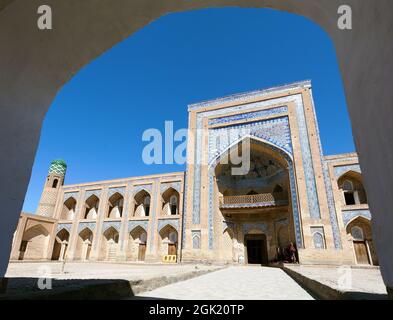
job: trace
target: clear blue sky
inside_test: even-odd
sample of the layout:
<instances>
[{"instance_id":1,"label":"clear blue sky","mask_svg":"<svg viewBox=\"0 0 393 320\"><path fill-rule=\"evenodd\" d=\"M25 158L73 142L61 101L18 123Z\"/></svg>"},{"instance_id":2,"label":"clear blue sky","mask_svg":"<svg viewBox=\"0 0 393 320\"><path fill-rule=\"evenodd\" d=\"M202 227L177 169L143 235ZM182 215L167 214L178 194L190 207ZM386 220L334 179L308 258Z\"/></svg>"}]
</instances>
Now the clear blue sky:
<instances>
[{"instance_id":1,"label":"clear blue sky","mask_svg":"<svg viewBox=\"0 0 393 320\"><path fill-rule=\"evenodd\" d=\"M230 8L202 10L168 15L152 23L113 48L82 69L58 94L46 116L30 182L24 205L24 211L35 212L50 161L59 158L64 159L68 165L66 184L184 170L184 166L174 165L145 165L141 157L143 148L146 144L141 137L145 129L156 128L163 130L165 120L173 120L175 129L187 127L187 104L231 94L308 79L312 79L314 97L324 153L330 154L354 151L354 147L343 89L333 44L329 37L321 28L305 18L281 12L264 9L241 9Z\"/></svg>"}]
</instances>

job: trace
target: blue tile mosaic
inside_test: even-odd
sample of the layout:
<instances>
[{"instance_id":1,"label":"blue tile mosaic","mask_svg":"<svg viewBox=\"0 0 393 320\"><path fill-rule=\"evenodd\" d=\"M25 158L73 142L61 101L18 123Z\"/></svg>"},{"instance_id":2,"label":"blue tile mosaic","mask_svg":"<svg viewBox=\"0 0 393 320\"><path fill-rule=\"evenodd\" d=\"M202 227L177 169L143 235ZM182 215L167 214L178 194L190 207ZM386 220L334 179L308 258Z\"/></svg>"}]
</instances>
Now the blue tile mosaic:
<instances>
[{"instance_id":1,"label":"blue tile mosaic","mask_svg":"<svg viewBox=\"0 0 393 320\"><path fill-rule=\"evenodd\" d=\"M78 233L79 233L83 230L87 228L88 230L89 228L91 232L95 232L94 231L96 227L96 223L94 222L80 222L78 226Z\"/></svg>"},{"instance_id":2,"label":"blue tile mosaic","mask_svg":"<svg viewBox=\"0 0 393 320\"><path fill-rule=\"evenodd\" d=\"M67 230L70 234L71 232L72 224L70 223L59 223L57 226L56 231L57 233L63 229Z\"/></svg>"},{"instance_id":3,"label":"blue tile mosaic","mask_svg":"<svg viewBox=\"0 0 393 320\"><path fill-rule=\"evenodd\" d=\"M360 165L356 164L352 164L354 165L335 166L334 168L334 172L335 176L337 179L344 174L349 171L353 171L359 173L361 173L361 170Z\"/></svg>"},{"instance_id":4,"label":"blue tile mosaic","mask_svg":"<svg viewBox=\"0 0 393 320\"><path fill-rule=\"evenodd\" d=\"M369 210L355 210L351 211L342 211L343 221L345 227L347 226L350 221L358 217L363 217L369 220L371 220L371 214Z\"/></svg>"},{"instance_id":5,"label":"blue tile mosaic","mask_svg":"<svg viewBox=\"0 0 393 320\"><path fill-rule=\"evenodd\" d=\"M140 227L144 229L147 234L148 228L148 220L133 220L128 222L128 233L132 232L135 228Z\"/></svg>"},{"instance_id":6,"label":"blue tile mosaic","mask_svg":"<svg viewBox=\"0 0 393 320\"><path fill-rule=\"evenodd\" d=\"M257 103L259 107L267 107L273 103L285 105L290 102L295 102L297 115L298 115L298 125L300 133L300 141L303 157L303 163L306 179L308 204L310 215L320 218L319 206L314 171L312 163L310 147L308 137L307 128L304 115L303 103L301 95L294 95L276 99L273 101L263 101ZM194 160L195 168L194 175L193 204L193 223L199 223L200 219L200 194L201 190L200 179L200 172L201 156L202 152L199 152L201 146L203 130L202 132L203 117L207 117L222 116L230 112L243 111L254 108L256 107L255 103L250 103L239 106L239 105L223 109L201 112L197 114L197 120L195 146L195 156ZM297 237L297 244L302 243L300 228ZM293 168L292 171L294 187L293 191L296 192L296 189ZM211 220L210 215L214 214L209 210L209 220ZM211 190L209 186L209 198L211 197ZM212 244L213 238L213 234L210 237ZM211 227L209 227L209 232L213 232ZM213 200L209 199L209 206ZM298 202L296 198L293 197L294 201ZM300 224L299 217L296 218Z\"/></svg>"},{"instance_id":7,"label":"blue tile mosaic","mask_svg":"<svg viewBox=\"0 0 393 320\"><path fill-rule=\"evenodd\" d=\"M103 233L109 229L109 228L113 227L116 231L120 233L121 221L105 221L103 222L102 233Z\"/></svg>"},{"instance_id":8,"label":"blue tile mosaic","mask_svg":"<svg viewBox=\"0 0 393 320\"><path fill-rule=\"evenodd\" d=\"M179 231L179 219L162 219L158 220L158 231L160 232L165 226L169 225L171 226L178 231Z\"/></svg>"},{"instance_id":9,"label":"blue tile mosaic","mask_svg":"<svg viewBox=\"0 0 393 320\"><path fill-rule=\"evenodd\" d=\"M110 197L116 193L118 193L124 197L125 193L125 187L111 187L113 188L109 188L108 192L108 196Z\"/></svg>"},{"instance_id":10,"label":"blue tile mosaic","mask_svg":"<svg viewBox=\"0 0 393 320\"><path fill-rule=\"evenodd\" d=\"M247 113L243 113L230 116L221 117L212 119L209 120L209 125L224 124L230 122L242 120L247 120L254 119L260 117L265 117L278 114L281 113L286 113L288 112L288 108L287 106L283 106L281 107L277 107L269 109L261 110Z\"/></svg>"},{"instance_id":11,"label":"blue tile mosaic","mask_svg":"<svg viewBox=\"0 0 393 320\"><path fill-rule=\"evenodd\" d=\"M178 192L179 193L180 193L181 187L181 182L179 181L175 181L177 182L167 182L161 183L160 188L161 195L162 194L167 190L170 188L172 188Z\"/></svg>"}]
</instances>

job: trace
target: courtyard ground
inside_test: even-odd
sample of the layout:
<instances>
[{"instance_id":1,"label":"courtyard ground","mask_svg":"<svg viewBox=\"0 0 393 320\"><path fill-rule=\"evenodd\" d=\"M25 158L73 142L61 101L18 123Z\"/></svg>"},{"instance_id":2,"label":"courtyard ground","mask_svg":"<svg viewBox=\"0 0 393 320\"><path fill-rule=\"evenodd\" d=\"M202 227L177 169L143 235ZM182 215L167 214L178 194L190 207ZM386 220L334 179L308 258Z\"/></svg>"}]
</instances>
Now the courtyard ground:
<instances>
[{"instance_id":1,"label":"courtyard ground","mask_svg":"<svg viewBox=\"0 0 393 320\"><path fill-rule=\"evenodd\" d=\"M285 272L278 268L274 268L255 266L233 266L194 278L165 286L151 291L138 294L138 296L146 298L179 299L206 300L308 300L314 299L311 295L300 286L290 277Z\"/></svg>"},{"instance_id":2,"label":"courtyard ground","mask_svg":"<svg viewBox=\"0 0 393 320\"><path fill-rule=\"evenodd\" d=\"M386 287L378 267L344 266L336 267L338 266L318 266L296 265L287 264L285 267L294 271L309 279L314 280L322 284L341 292L366 294L365 297L374 298L387 298L387 294Z\"/></svg>"},{"instance_id":3,"label":"courtyard ground","mask_svg":"<svg viewBox=\"0 0 393 320\"><path fill-rule=\"evenodd\" d=\"M226 267L218 265L194 264L161 264L70 262L64 265L59 262L15 262L9 264L6 276L9 280L7 295L15 296L21 293L28 294L33 293L35 298L41 298L41 294L54 295L58 298L71 298L82 299L109 298L118 299L126 297L142 298L183 299L209 300L214 299L250 299L254 300L265 299L286 299L307 300L315 298L302 287L310 288L301 281L303 287L284 271L279 268L252 266L234 266ZM292 269L307 279L312 279L332 288L339 290L368 293L365 298L374 296L380 298L386 297L386 290L380 272L378 268L358 268L342 267L285 265L286 269ZM52 278L57 280L52 282L54 290L44 292L38 288L37 283L38 278ZM101 294L97 297L96 293Z\"/></svg>"},{"instance_id":4,"label":"courtyard ground","mask_svg":"<svg viewBox=\"0 0 393 320\"><path fill-rule=\"evenodd\" d=\"M6 275L9 278L23 277L36 278L44 276L59 279L103 279L110 280L117 279L133 281L138 280L148 280L159 277L166 276L176 276L196 271L208 271L222 268L222 266L218 266L199 264L170 264L116 263L108 263L102 262L98 263L90 262L67 262L64 267L64 273L62 270L63 266L61 262L17 262L10 263Z\"/></svg>"}]
</instances>

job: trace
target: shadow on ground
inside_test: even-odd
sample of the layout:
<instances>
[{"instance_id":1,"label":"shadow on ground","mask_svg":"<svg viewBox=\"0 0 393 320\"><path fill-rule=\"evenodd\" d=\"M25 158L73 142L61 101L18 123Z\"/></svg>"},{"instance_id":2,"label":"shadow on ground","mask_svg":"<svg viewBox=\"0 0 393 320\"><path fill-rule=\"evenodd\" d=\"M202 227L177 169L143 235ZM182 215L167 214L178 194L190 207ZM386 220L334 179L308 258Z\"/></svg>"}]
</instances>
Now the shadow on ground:
<instances>
[{"instance_id":1,"label":"shadow on ground","mask_svg":"<svg viewBox=\"0 0 393 320\"><path fill-rule=\"evenodd\" d=\"M47 300L58 299L64 300L71 299L83 300L106 299L121 299L125 297L131 297L135 295L133 288L135 285L137 288L140 283L138 281L116 280L69 280L47 279L44 280L36 278L9 278L8 281L6 292L0 296L0 300L30 300L43 299ZM40 285L44 285L47 289L40 289Z\"/></svg>"}]
</instances>

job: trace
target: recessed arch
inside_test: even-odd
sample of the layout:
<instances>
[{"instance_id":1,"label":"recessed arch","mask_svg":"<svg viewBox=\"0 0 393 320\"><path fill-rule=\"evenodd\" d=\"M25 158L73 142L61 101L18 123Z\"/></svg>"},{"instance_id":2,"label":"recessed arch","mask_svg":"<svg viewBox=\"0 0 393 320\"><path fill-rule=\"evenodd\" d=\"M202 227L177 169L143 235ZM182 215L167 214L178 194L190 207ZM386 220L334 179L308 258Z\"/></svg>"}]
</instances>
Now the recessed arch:
<instances>
[{"instance_id":1,"label":"recessed arch","mask_svg":"<svg viewBox=\"0 0 393 320\"><path fill-rule=\"evenodd\" d=\"M94 239L94 232L87 226L85 226L78 234L77 242L74 259L76 260L80 260L85 261L90 259L91 252L92 248L92 244Z\"/></svg>"},{"instance_id":2,"label":"recessed arch","mask_svg":"<svg viewBox=\"0 0 393 320\"><path fill-rule=\"evenodd\" d=\"M221 158L222 158L232 152L233 152L233 149L247 139L251 140L250 141L250 142L254 141L268 146L274 150L276 150L281 154L283 154L286 159L287 163L288 161L292 162L292 156L288 151L284 149L280 146L276 145L271 142L260 137L255 136L248 134L245 135L241 137L240 137L222 150L222 152L214 157L209 164L209 169L213 168L220 162Z\"/></svg>"},{"instance_id":3,"label":"recessed arch","mask_svg":"<svg viewBox=\"0 0 393 320\"><path fill-rule=\"evenodd\" d=\"M97 219L99 207L100 200L97 195L93 194L86 199L85 203L85 207L83 219Z\"/></svg>"},{"instance_id":4,"label":"recessed arch","mask_svg":"<svg viewBox=\"0 0 393 320\"><path fill-rule=\"evenodd\" d=\"M108 198L108 205L106 217L108 218L117 219L121 218L123 214L124 202L124 197L121 193L117 192L116 192Z\"/></svg>"},{"instance_id":5,"label":"recessed arch","mask_svg":"<svg viewBox=\"0 0 393 320\"><path fill-rule=\"evenodd\" d=\"M62 210L60 214L60 220L73 220L75 217L75 212L77 203L76 199L72 196L71 196L65 200L63 204Z\"/></svg>"},{"instance_id":6,"label":"recessed arch","mask_svg":"<svg viewBox=\"0 0 393 320\"><path fill-rule=\"evenodd\" d=\"M371 219L368 217L364 216L360 214L354 216L349 220L345 223L345 227L346 227L354 221L358 220L359 219L363 219L369 223L371 223Z\"/></svg>"},{"instance_id":7,"label":"recessed arch","mask_svg":"<svg viewBox=\"0 0 393 320\"><path fill-rule=\"evenodd\" d=\"M67 252L69 241L70 235L69 231L65 228L62 228L62 229L58 231L56 235L52 252L52 260L58 260L62 261L65 260Z\"/></svg>"},{"instance_id":8,"label":"recessed arch","mask_svg":"<svg viewBox=\"0 0 393 320\"><path fill-rule=\"evenodd\" d=\"M361 173L350 170L341 175L337 180L337 184L342 196L342 201L343 205L358 205L367 204L367 195L363 183L363 179Z\"/></svg>"},{"instance_id":9,"label":"recessed arch","mask_svg":"<svg viewBox=\"0 0 393 320\"><path fill-rule=\"evenodd\" d=\"M147 232L145 228L140 225L136 225L129 233L129 245L128 252L127 256L128 256L130 260L144 261L145 259L147 244Z\"/></svg>"},{"instance_id":10,"label":"recessed arch","mask_svg":"<svg viewBox=\"0 0 393 320\"><path fill-rule=\"evenodd\" d=\"M143 188L134 195L134 201L135 207L133 216L139 216L141 217L150 215L151 199L151 195L147 190Z\"/></svg>"},{"instance_id":11,"label":"recessed arch","mask_svg":"<svg viewBox=\"0 0 393 320\"><path fill-rule=\"evenodd\" d=\"M303 245L303 237L301 229L299 211L297 200L297 187L295 183L292 156L288 151L262 138L248 135L243 136L245 137L240 137L233 143L229 146L225 148L223 152L215 157L209 166L209 176L217 176L215 171L220 162L221 158L226 157L227 153L233 152L233 147L237 144L241 143L245 139L249 139L251 148L255 145L277 161L277 164L284 170L288 170L288 192L290 192L290 199L292 203L292 213L294 224L294 231L297 247L302 249ZM272 201L279 203L282 201L286 201L277 196L279 195L273 192L273 188L269 191L273 196Z\"/></svg>"},{"instance_id":12,"label":"recessed arch","mask_svg":"<svg viewBox=\"0 0 393 320\"><path fill-rule=\"evenodd\" d=\"M158 251L162 255L177 255L178 245L178 232L176 228L170 224L169 223L165 225L159 230L159 242L158 247L159 247Z\"/></svg>"},{"instance_id":13,"label":"recessed arch","mask_svg":"<svg viewBox=\"0 0 393 320\"><path fill-rule=\"evenodd\" d=\"M179 192L175 189L171 187L168 187L162 194L162 215L178 215L179 213L179 206L180 196Z\"/></svg>"},{"instance_id":14,"label":"recessed arch","mask_svg":"<svg viewBox=\"0 0 393 320\"><path fill-rule=\"evenodd\" d=\"M346 227L347 238L353 249L354 260L356 264L367 265L378 265L379 263L376 253L373 238L371 227L371 222L368 218L361 216L357 216L348 223Z\"/></svg>"},{"instance_id":15,"label":"recessed arch","mask_svg":"<svg viewBox=\"0 0 393 320\"><path fill-rule=\"evenodd\" d=\"M44 225L40 224L36 224L28 228L24 232L20 249L19 260L42 260L46 258L48 248L49 240L49 236L50 234L48 230Z\"/></svg>"}]
</instances>

